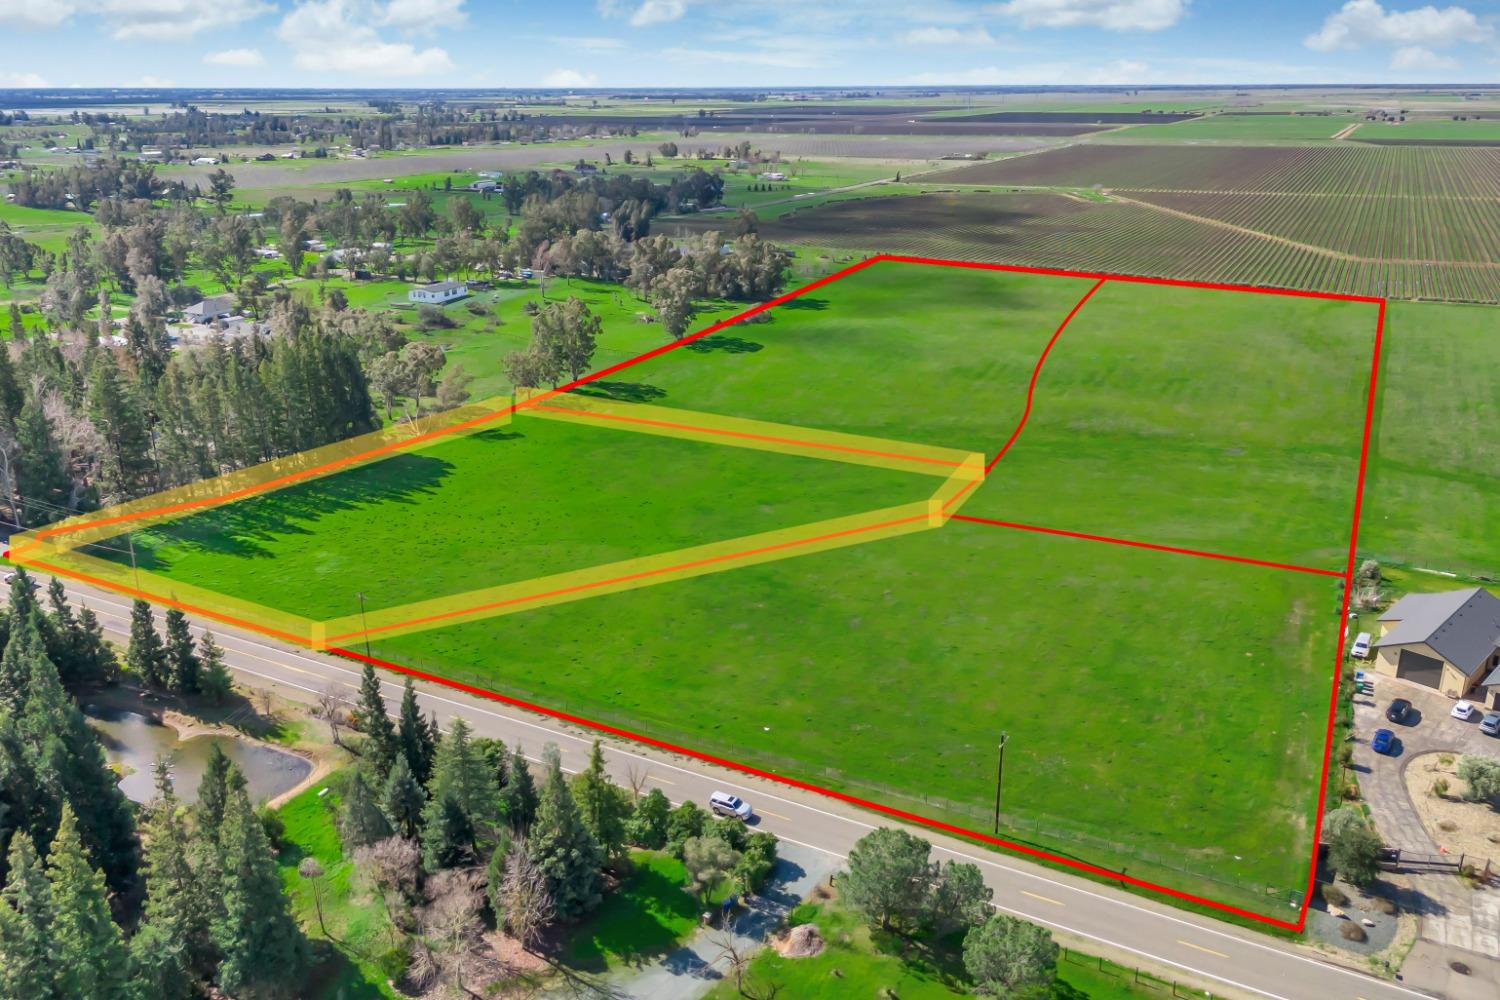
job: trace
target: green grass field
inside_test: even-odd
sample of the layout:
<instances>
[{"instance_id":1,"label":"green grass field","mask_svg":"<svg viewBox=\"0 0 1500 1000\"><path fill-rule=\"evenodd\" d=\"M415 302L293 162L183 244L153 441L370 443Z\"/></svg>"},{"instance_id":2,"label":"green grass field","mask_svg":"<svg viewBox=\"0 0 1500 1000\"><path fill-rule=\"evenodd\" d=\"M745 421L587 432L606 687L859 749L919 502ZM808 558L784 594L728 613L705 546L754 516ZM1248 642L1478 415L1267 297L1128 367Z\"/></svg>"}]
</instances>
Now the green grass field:
<instances>
[{"instance_id":1,"label":"green grass field","mask_svg":"<svg viewBox=\"0 0 1500 1000\"><path fill-rule=\"evenodd\" d=\"M628 966L637 966L672 949L697 929L701 913L722 901L729 889L717 890L704 905L685 887L690 884L684 865L668 854L651 851L632 852L633 869L605 899L602 905L578 926L570 929L558 958L564 966L581 972L596 973Z\"/></svg>"},{"instance_id":2,"label":"green grass field","mask_svg":"<svg viewBox=\"0 0 1500 1000\"><path fill-rule=\"evenodd\" d=\"M1425 303L1394 303L1389 307L1378 406L1372 439L1367 497L1360 534L1360 552L1387 562L1473 576L1500 577L1500 540L1492 529L1500 515L1500 500L1494 488L1500 468L1495 442L1500 434L1500 346L1491 335L1493 310L1475 306ZM1434 578L1423 589L1439 589L1451 585Z\"/></svg>"},{"instance_id":3,"label":"green grass field","mask_svg":"<svg viewBox=\"0 0 1500 1000\"><path fill-rule=\"evenodd\" d=\"M1004 808L1009 836L1209 896L1281 915L1306 877L1339 597L1332 578L953 521L933 531L374 642L377 656L973 827L986 827L998 733L1010 732ZM1345 546L1375 314L1368 305L1110 282L1081 310L1043 369L1028 427L963 513L1331 567ZM521 419L512 425L137 534L143 567L306 615L348 615L360 590L373 608L925 497L934 480L824 462ZM995 454L1020 418L1037 356L1091 281L882 263L777 309L771 322L740 326L614 375L602 389L632 400Z\"/></svg>"},{"instance_id":4,"label":"green grass field","mask_svg":"<svg viewBox=\"0 0 1500 1000\"><path fill-rule=\"evenodd\" d=\"M311 617L336 617L357 611L354 594L362 591L371 610L619 561L924 499L937 487L933 478L859 466L520 416L509 425L443 441L432 447L228 505L133 535L139 568ZM123 542L116 538L100 554L129 562Z\"/></svg>"}]
</instances>

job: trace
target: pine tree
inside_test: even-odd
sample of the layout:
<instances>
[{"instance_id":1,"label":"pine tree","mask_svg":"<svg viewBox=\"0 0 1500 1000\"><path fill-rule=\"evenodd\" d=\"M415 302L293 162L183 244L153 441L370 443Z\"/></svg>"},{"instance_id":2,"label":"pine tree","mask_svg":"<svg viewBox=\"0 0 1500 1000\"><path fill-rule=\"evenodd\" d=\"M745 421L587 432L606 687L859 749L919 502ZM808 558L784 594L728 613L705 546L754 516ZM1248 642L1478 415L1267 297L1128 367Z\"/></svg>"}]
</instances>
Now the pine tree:
<instances>
[{"instance_id":1,"label":"pine tree","mask_svg":"<svg viewBox=\"0 0 1500 1000\"><path fill-rule=\"evenodd\" d=\"M529 829L535 818L539 802L539 798L529 765L521 748L518 744L511 753L508 779L500 794L500 809L512 830L523 833Z\"/></svg>"},{"instance_id":2,"label":"pine tree","mask_svg":"<svg viewBox=\"0 0 1500 1000\"><path fill-rule=\"evenodd\" d=\"M451 793L446 792L430 797L423 811L423 824L421 832L423 864L426 871L433 872L465 864L472 859L475 832L468 816Z\"/></svg>"},{"instance_id":3,"label":"pine tree","mask_svg":"<svg viewBox=\"0 0 1500 1000\"><path fill-rule=\"evenodd\" d=\"M9 345L0 345L0 423L10 429L14 429L25 401L9 350Z\"/></svg>"},{"instance_id":4,"label":"pine tree","mask_svg":"<svg viewBox=\"0 0 1500 1000\"><path fill-rule=\"evenodd\" d=\"M606 774L601 743L596 739L592 744L588 767L575 776L572 782L572 792L583 822L610 861L614 862L623 857L625 850L624 822L627 810L623 792Z\"/></svg>"},{"instance_id":5,"label":"pine tree","mask_svg":"<svg viewBox=\"0 0 1500 1000\"><path fill-rule=\"evenodd\" d=\"M143 995L160 1000L185 1000L194 995L193 969L206 967L212 955L208 932L209 905L200 880L189 863L189 840L165 760L158 759L155 766L157 798L149 809L142 829L145 848L143 863L147 891L142 922L131 942L136 978Z\"/></svg>"},{"instance_id":6,"label":"pine tree","mask_svg":"<svg viewBox=\"0 0 1500 1000\"><path fill-rule=\"evenodd\" d=\"M165 687L167 678L166 650L155 628L154 616L150 606L146 601L138 599L133 602L127 663L140 681L151 689L158 690Z\"/></svg>"},{"instance_id":7,"label":"pine tree","mask_svg":"<svg viewBox=\"0 0 1500 1000\"><path fill-rule=\"evenodd\" d=\"M219 843L227 807L234 793L245 788L245 776L228 758L216 742L210 746L207 762L198 789L197 813L198 833L212 843Z\"/></svg>"},{"instance_id":8,"label":"pine tree","mask_svg":"<svg viewBox=\"0 0 1500 1000\"><path fill-rule=\"evenodd\" d=\"M397 755L383 789L382 800L385 813L391 824L402 836L409 838L415 837L421 825L426 793L412 772L404 755Z\"/></svg>"},{"instance_id":9,"label":"pine tree","mask_svg":"<svg viewBox=\"0 0 1500 1000\"><path fill-rule=\"evenodd\" d=\"M393 831L389 822L383 814L360 769L355 769L342 798L339 829L346 849L352 856L354 850L390 836Z\"/></svg>"},{"instance_id":10,"label":"pine tree","mask_svg":"<svg viewBox=\"0 0 1500 1000\"><path fill-rule=\"evenodd\" d=\"M118 663L114 653L105 641L102 627L96 614L84 604L79 612L76 636L77 657L84 678L99 683L107 683L115 680L118 670Z\"/></svg>"},{"instance_id":11,"label":"pine tree","mask_svg":"<svg viewBox=\"0 0 1500 1000\"><path fill-rule=\"evenodd\" d=\"M31 665L35 658L46 655L37 626L40 616L34 611L29 618L12 619L6 646L0 657L0 703L15 716L19 716L29 691ZM13 588L12 601L16 599Z\"/></svg>"},{"instance_id":12,"label":"pine tree","mask_svg":"<svg viewBox=\"0 0 1500 1000\"><path fill-rule=\"evenodd\" d=\"M122 375L110 351L99 351L89 372L88 405L89 416L102 438L99 478L101 491L111 500L128 499L145 493L154 482L150 435L146 420L130 386Z\"/></svg>"},{"instance_id":13,"label":"pine tree","mask_svg":"<svg viewBox=\"0 0 1500 1000\"><path fill-rule=\"evenodd\" d=\"M303 980L307 959L307 943L291 913L276 863L260 821L242 783L233 788L223 819L221 834L225 865L222 885L223 913L214 923L213 938L223 957L216 976L220 988L233 996L270 999L293 996Z\"/></svg>"},{"instance_id":14,"label":"pine tree","mask_svg":"<svg viewBox=\"0 0 1500 1000\"><path fill-rule=\"evenodd\" d=\"M31 527L45 524L68 515L73 485L68 469L65 456L39 401L29 397L21 410L17 423L17 447L24 460L18 464L16 472L16 488L21 500L21 516L25 526Z\"/></svg>"},{"instance_id":15,"label":"pine tree","mask_svg":"<svg viewBox=\"0 0 1500 1000\"><path fill-rule=\"evenodd\" d=\"M383 780L389 772L396 749L396 733L381 692L381 684L372 664L366 663L363 670L358 703L355 712L355 726L367 737L364 749L364 755L378 779Z\"/></svg>"},{"instance_id":16,"label":"pine tree","mask_svg":"<svg viewBox=\"0 0 1500 1000\"><path fill-rule=\"evenodd\" d=\"M126 1000L131 994L129 960L120 930L111 917L103 874L89 863L71 806L65 803L59 828L51 848L48 865L54 916L51 929L51 943L59 968L58 982L62 995L93 1000Z\"/></svg>"},{"instance_id":17,"label":"pine tree","mask_svg":"<svg viewBox=\"0 0 1500 1000\"><path fill-rule=\"evenodd\" d=\"M22 749L22 759L39 794L31 801L22 821L38 847L50 848L66 802L75 805L78 832L93 864L102 869L111 891L128 894L136 884L139 850L132 808L118 786L116 775L108 766L102 744L71 696L62 687L55 668L44 654L32 653L27 666L28 694L15 728Z\"/></svg>"},{"instance_id":18,"label":"pine tree","mask_svg":"<svg viewBox=\"0 0 1500 1000\"><path fill-rule=\"evenodd\" d=\"M431 730L422 717L412 679L408 676L405 682L397 730L397 745L405 757L412 774L421 785L425 786L430 778L436 742Z\"/></svg>"},{"instance_id":19,"label":"pine tree","mask_svg":"<svg viewBox=\"0 0 1500 1000\"><path fill-rule=\"evenodd\" d=\"M547 878L558 917L564 920L574 919L593 909L601 901L600 872L603 862L602 851L582 821L563 775L559 758L554 751L536 815L530 831L528 846L532 859Z\"/></svg>"},{"instance_id":20,"label":"pine tree","mask_svg":"<svg viewBox=\"0 0 1500 1000\"><path fill-rule=\"evenodd\" d=\"M190 632L186 616L180 609L174 608L168 610L165 616L166 641L164 651L166 680L170 690L179 695L190 695L199 691L201 665L195 650L195 644Z\"/></svg>"},{"instance_id":21,"label":"pine tree","mask_svg":"<svg viewBox=\"0 0 1500 1000\"><path fill-rule=\"evenodd\" d=\"M199 682L201 692L211 704L222 705L229 697L232 692L233 681L229 670L224 661L223 649L215 642L212 633L206 631L202 637L200 649L201 668Z\"/></svg>"},{"instance_id":22,"label":"pine tree","mask_svg":"<svg viewBox=\"0 0 1500 1000\"><path fill-rule=\"evenodd\" d=\"M68 1000L57 987L60 970L52 941L53 907L50 888L31 837L25 831L13 835L8 856L8 879L0 898L0 996L44 1000Z\"/></svg>"}]
</instances>

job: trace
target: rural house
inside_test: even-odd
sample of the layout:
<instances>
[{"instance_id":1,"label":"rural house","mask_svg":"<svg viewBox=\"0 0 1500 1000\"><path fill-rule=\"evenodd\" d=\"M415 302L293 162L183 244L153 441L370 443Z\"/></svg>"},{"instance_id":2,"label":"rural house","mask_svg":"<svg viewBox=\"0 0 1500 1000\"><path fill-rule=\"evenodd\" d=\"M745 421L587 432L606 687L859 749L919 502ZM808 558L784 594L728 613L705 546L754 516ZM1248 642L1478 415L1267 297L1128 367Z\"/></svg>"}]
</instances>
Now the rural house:
<instances>
[{"instance_id":1,"label":"rural house","mask_svg":"<svg viewBox=\"0 0 1500 1000\"><path fill-rule=\"evenodd\" d=\"M1430 686L1453 698L1467 697L1481 682L1487 682L1500 666L1500 600L1485 590L1477 587L1447 592L1411 594L1401 598L1379 618L1381 634L1374 644L1376 672Z\"/></svg>"},{"instance_id":2,"label":"rural house","mask_svg":"<svg viewBox=\"0 0 1500 1000\"><path fill-rule=\"evenodd\" d=\"M233 298L228 295L210 296L183 309L184 319L191 323L202 324L209 323L222 316L229 314L233 308Z\"/></svg>"},{"instance_id":3,"label":"rural house","mask_svg":"<svg viewBox=\"0 0 1500 1000\"><path fill-rule=\"evenodd\" d=\"M451 280L428 284L410 289L408 295L410 302L426 304L444 304L462 298L469 293L466 283Z\"/></svg>"}]
</instances>

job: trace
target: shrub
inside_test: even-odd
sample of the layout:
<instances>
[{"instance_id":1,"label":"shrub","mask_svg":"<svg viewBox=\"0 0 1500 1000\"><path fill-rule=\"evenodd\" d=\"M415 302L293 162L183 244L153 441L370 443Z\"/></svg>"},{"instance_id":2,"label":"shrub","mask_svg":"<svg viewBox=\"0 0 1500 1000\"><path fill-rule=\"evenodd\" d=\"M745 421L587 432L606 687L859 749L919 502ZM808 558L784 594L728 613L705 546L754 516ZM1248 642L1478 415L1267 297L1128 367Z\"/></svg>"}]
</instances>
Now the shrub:
<instances>
[{"instance_id":1,"label":"shrub","mask_svg":"<svg viewBox=\"0 0 1500 1000\"><path fill-rule=\"evenodd\" d=\"M1457 771L1458 777L1466 783L1465 798L1470 801L1482 801L1500 799L1500 760L1476 756L1465 756L1459 763Z\"/></svg>"},{"instance_id":2,"label":"shrub","mask_svg":"<svg viewBox=\"0 0 1500 1000\"><path fill-rule=\"evenodd\" d=\"M1459 828L1459 824L1452 820L1445 819L1438 823L1438 827L1445 832L1456 832Z\"/></svg>"},{"instance_id":3,"label":"shrub","mask_svg":"<svg viewBox=\"0 0 1500 1000\"><path fill-rule=\"evenodd\" d=\"M1434 781L1431 790L1432 795L1439 798L1446 798L1448 794L1450 786L1446 778L1440 777Z\"/></svg>"},{"instance_id":4,"label":"shrub","mask_svg":"<svg viewBox=\"0 0 1500 1000\"><path fill-rule=\"evenodd\" d=\"M1399 912L1399 908L1394 900L1381 897L1376 899L1374 905L1382 914L1393 916Z\"/></svg>"},{"instance_id":5,"label":"shrub","mask_svg":"<svg viewBox=\"0 0 1500 1000\"><path fill-rule=\"evenodd\" d=\"M456 322L439 307L428 304L424 304L418 307L418 321L420 326L425 329L448 329L457 326Z\"/></svg>"},{"instance_id":6,"label":"shrub","mask_svg":"<svg viewBox=\"0 0 1500 1000\"><path fill-rule=\"evenodd\" d=\"M777 838L768 832L756 832L745 838L740 861L735 867L734 875L742 892L753 893L759 890L765 883L773 870L776 859Z\"/></svg>"},{"instance_id":7,"label":"shrub","mask_svg":"<svg viewBox=\"0 0 1500 1000\"><path fill-rule=\"evenodd\" d=\"M1369 938L1364 929L1360 924L1350 921L1346 921L1341 925L1340 932L1344 939L1354 942L1364 942Z\"/></svg>"},{"instance_id":8,"label":"shrub","mask_svg":"<svg viewBox=\"0 0 1500 1000\"><path fill-rule=\"evenodd\" d=\"M1326 903L1336 906L1346 906L1349 902L1349 897L1341 888L1331 882L1321 886L1321 894Z\"/></svg>"},{"instance_id":9,"label":"shrub","mask_svg":"<svg viewBox=\"0 0 1500 1000\"><path fill-rule=\"evenodd\" d=\"M280 850L285 832L285 824L279 812L263 804L257 811L260 820L265 834L273 850Z\"/></svg>"},{"instance_id":10,"label":"shrub","mask_svg":"<svg viewBox=\"0 0 1500 1000\"><path fill-rule=\"evenodd\" d=\"M820 911L820 905L806 902L797 904L787 915L787 926L791 928L813 922Z\"/></svg>"}]
</instances>

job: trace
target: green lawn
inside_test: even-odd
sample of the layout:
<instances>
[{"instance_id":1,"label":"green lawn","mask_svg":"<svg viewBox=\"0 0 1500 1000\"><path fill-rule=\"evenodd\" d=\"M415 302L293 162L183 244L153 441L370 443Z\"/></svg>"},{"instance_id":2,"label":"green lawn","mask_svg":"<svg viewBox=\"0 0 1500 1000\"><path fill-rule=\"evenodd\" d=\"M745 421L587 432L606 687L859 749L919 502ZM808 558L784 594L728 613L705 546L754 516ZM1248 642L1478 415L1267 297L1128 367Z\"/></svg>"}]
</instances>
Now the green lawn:
<instances>
[{"instance_id":1,"label":"green lawn","mask_svg":"<svg viewBox=\"0 0 1500 1000\"><path fill-rule=\"evenodd\" d=\"M705 906L684 888L689 882L684 864L665 853L646 851L632 852L633 871L606 897L602 905L578 927L569 929L559 959L563 965L583 972L599 972L624 966L637 966L672 949L696 929ZM706 905L711 908L721 901L725 892L716 893Z\"/></svg>"},{"instance_id":2,"label":"green lawn","mask_svg":"<svg viewBox=\"0 0 1500 1000\"><path fill-rule=\"evenodd\" d=\"M279 859L283 881L291 897L293 912L310 938L330 941L327 958L316 967L309 997L318 1000L372 1000L399 997L386 983L399 963L392 951L392 928L380 897L357 883L353 864L344 854L334 821L337 796L331 793L320 798L318 793L326 787L341 787L346 772L338 772L290 800L277 811L286 827ZM298 873L298 865L307 857L316 858L326 874L318 880L326 939L318 919L318 902L313 885Z\"/></svg>"},{"instance_id":3,"label":"green lawn","mask_svg":"<svg viewBox=\"0 0 1500 1000\"><path fill-rule=\"evenodd\" d=\"M862 919L836 903L804 904L796 912L799 922L815 923L825 943L822 953L810 958L784 958L767 948L753 959L745 981L755 989L780 983L783 995L809 1000L840 1000L847 997L898 997L902 1000L940 1000L973 996L962 963L960 941L911 943L869 928ZM1069 958L1059 958L1057 970L1060 987L1055 993L1056 1000L1133 1000L1161 996L1161 985L1135 986L1132 972L1109 963L1100 963L1075 953ZM739 996L731 979L725 979L708 994L708 1000L732 1000Z\"/></svg>"},{"instance_id":4,"label":"green lawn","mask_svg":"<svg viewBox=\"0 0 1500 1000\"><path fill-rule=\"evenodd\" d=\"M321 618L352 614L356 590L364 593L370 610L724 540L925 499L940 482L931 477L814 459L521 416L506 426L445 440L431 447L239 502L134 534L134 551L139 567L291 612ZM106 543L109 557L128 560L120 544Z\"/></svg>"}]
</instances>

